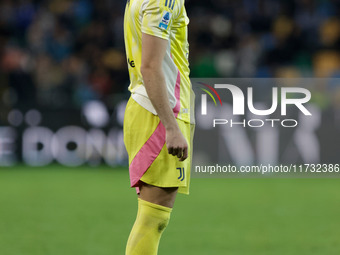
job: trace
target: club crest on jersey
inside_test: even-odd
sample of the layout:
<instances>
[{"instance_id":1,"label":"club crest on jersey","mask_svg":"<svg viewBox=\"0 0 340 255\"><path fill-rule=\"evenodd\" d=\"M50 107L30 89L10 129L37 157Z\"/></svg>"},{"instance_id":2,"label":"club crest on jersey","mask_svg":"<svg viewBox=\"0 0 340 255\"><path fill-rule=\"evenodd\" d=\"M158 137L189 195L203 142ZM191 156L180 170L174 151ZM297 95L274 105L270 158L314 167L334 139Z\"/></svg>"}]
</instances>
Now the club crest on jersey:
<instances>
[{"instance_id":1,"label":"club crest on jersey","mask_svg":"<svg viewBox=\"0 0 340 255\"><path fill-rule=\"evenodd\" d=\"M160 28L163 29L167 30L169 24L171 19L172 14L170 12L166 11L164 11L162 17L161 21L159 25Z\"/></svg>"}]
</instances>

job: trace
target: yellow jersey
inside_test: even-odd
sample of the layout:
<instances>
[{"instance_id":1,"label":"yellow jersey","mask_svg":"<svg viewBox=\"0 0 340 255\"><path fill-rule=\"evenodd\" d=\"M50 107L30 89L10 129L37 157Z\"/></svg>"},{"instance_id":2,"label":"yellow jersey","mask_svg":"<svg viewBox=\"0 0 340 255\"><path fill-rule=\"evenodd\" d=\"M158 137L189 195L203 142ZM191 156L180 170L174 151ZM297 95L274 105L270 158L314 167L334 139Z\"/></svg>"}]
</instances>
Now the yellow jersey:
<instances>
[{"instance_id":1,"label":"yellow jersey","mask_svg":"<svg viewBox=\"0 0 340 255\"><path fill-rule=\"evenodd\" d=\"M189 64L188 62L189 48L187 32L187 26L189 22L184 5L184 0L128 0L126 7L124 19L124 37L130 78L130 82L129 90L133 99L144 108L157 116L157 113L148 97L140 70L141 68L142 46L142 33L158 37L168 41L168 45L162 65L170 104L177 118L189 123L194 123L193 106L194 97L189 76Z\"/></svg>"}]
</instances>

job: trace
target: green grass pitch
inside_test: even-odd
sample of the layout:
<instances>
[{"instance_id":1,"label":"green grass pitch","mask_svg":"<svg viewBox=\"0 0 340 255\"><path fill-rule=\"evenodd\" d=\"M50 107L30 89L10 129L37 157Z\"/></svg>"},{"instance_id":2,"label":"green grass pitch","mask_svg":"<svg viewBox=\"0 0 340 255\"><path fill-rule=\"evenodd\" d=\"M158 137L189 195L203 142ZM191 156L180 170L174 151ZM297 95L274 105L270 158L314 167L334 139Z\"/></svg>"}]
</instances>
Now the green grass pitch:
<instances>
[{"instance_id":1,"label":"green grass pitch","mask_svg":"<svg viewBox=\"0 0 340 255\"><path fill-rule=\"evenodd\" d=\"M311 255L315 254L324 255L340 255L340 179L193 179L191 183L191 192L189 196L179 195L172 214L170 224L163 235L159 251L159 255L229 255ZM57 166L44 168L17 167L8 169L0 168L0 255L124 255L125 244L136 214L136 192L128 187L129 183L127 169L119 169L82 167L74 169Z\"/></svg>"}]
</instances>

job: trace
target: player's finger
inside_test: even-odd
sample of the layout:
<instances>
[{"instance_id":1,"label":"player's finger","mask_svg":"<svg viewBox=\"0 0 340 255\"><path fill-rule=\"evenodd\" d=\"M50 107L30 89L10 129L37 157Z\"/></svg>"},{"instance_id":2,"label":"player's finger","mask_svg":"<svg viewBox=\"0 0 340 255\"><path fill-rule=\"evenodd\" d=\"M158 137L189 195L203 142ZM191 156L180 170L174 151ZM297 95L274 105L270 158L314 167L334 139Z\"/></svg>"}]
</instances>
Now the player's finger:
<instances>
[{"instance_id":1,"label":"player's finger","mask_svg":"<svg viewBox=\"0 0 340 255\"><path fill-rule=\"evenodd\" d=\"M171 156L173 153L174 148L172 147L168 147L168 152Z\"/></svg>"},{"instance_id":2,"label":"player's finger","mask_svg":"<svg viewBox=\"0 0 340 255\"><path fill-rule=\"evenodd\" d=\"M178 158L182 158L183 152L183 151L180 147L178 150L177 156Z\"/></svg>"},{"instance_id":3,"label":"player's finger","mask_svg":"<svg viewBox=\"0 0 340 255\"><path fill-rule=\"evenodd\" d=\"M177 156L179 149L180 148L174 148L172 154L170 155Z\"/></svg>"},{"instance_id":4,"label":"player's finger","mask_svg":"<svg viewBox=\"0 0 340 255\"><path fill-rule=\"evenodd\" d=\"M188 155L188 149L186 146L183 151L183 154L180 160L181 161L183 161L187 159Z\"/></svg>"}]
</instances>

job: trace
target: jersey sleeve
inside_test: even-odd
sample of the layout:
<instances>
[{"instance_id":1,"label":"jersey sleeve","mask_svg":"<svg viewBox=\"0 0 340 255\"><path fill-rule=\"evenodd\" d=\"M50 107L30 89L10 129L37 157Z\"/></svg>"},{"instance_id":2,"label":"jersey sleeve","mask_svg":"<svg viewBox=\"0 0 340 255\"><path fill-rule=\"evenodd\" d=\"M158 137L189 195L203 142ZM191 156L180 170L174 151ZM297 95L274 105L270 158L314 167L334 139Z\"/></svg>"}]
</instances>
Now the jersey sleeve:
<instances>
[{"instance_id":1,"label":"jersey sleeve","mask_svg":"<svg viewBox=\"0 0 340 255\"><path fill-rule=\"evenodd\" d=\"M142 7L142 13L143 17L142 24L142 32L151 35L168 40L170 36L171 27L173 23L176 18L178 11L180 7L180 0L146 0Z\"/></svg>"}]
</instances>

